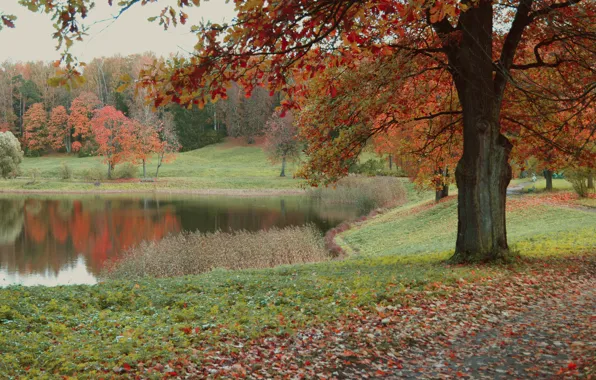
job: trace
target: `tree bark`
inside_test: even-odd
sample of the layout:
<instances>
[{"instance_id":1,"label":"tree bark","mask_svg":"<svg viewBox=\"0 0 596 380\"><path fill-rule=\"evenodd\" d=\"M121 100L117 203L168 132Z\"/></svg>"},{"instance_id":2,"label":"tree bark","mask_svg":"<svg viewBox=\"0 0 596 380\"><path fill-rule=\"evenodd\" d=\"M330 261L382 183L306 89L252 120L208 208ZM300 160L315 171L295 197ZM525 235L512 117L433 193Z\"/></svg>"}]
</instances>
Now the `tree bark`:
<instances>
[{"instance_id":1,"label":"tree bark","mask_svg":"<svg viewBox=\"0 0 596 380\"><path fill-rule=\"evenodd\" d=\"M593 170L591 170L589 174L588 172L587 185L588 189L593 189L595 188L594 181L594 177Z\"/></svg>"},{"instance_id":2,"label":"tree bark","mask_svg":"<svg viewBox=\"0 0 596 380\"><path fill-rule=\"evenodd\" d=\"M449 195L449 185L448 181L449 173L448 167L444 169L438 169L436 170L436 174L441 176L443 179L442 183L438 183L436 184L436 188L435 201L437 202L446 197Z\"/></svg>"},{"instance_id":3,"label":"tree bark","mask_svg":"<svg viewBox=\"0 0 596 380\"><path fill-rule=\"evenodd\" d=\"M146 178L146 162L143 158L142 162L143 172L143 178Z\"/></svg>"},{"instance_id":4,"label":"tree bark","mask_svg":"<svg viewBox=\"0 0 596 380\"><path fill-rule=\"evenodd\" d=\"M552 191L553 189L553 173L551 170L545 169L543 172L546 182L546 191Z\"/></svg>"},{"instance_id":5,"label":"tree bark","mask_svg":"<svg viewBox=\"0 0 596 380\"><path fill-rule=\"evenodd\" d=\"M108 162L108 165L107 178L110 179L113 177L111 175L112 171L112 167L111 163Z\"/></svg>"},{"instance_id":6,"label":"tree bark","mask_svg":"<svg viewBox=\"0 0 596 380\"><path fill-rule=\"evenodd\" d=\"M442 193L442 198L448 197L449 195L449 185L450 184L447 183L443 184Z\"/></svg>"},{"instance_id":7,"label":"tree bark","mask_svg":"<svg viewBox=\"0 0 596 380\"><path fill-rule=\"evenodd\" d=\"M158 157L158 159L156 171L155 178L158 178L159 170L162 164L163 160L163 155L159 154Z\"/></svg>"},{"instance_id":8,"label":"tree bark","mask_svg":"<svg viewBox=\"0 0 596 380\"><path fill-rule=\"evenodd\" d=\"M506 189L511 179L512 174L508 159L512 146L508 139L500 133L499 117L504 84L498 83L493 79L492 40L492 23L493 11L491 2L480 2L480 5L462 13L459 20L463 35L459 46L452 47L448 53L449 61L463 112L463 154L456 168L455 175L458 188L458 226L456 248L452 261L461 262L493 261L504 257L508 252L505 217Z\"/></svg>"},{"instance_id":9,"label":"tree bark","mask_svg":"<svg viewBox=\"0 0 596 380\"><path fill-rule=\"evenodd\" d=\"M393 158L391 154L389 156L389 170L392 170L393 164Z\"/></svg>"},{"instance_id":10,"label":"tree bark","mask_svg":"<svg viewBox=\"0 0 596 380\"><path fill-rule=\"evenodd\" d=\"M285 177L286 158L285 156L283 157L282 158L282 166L281 170L280 177Z\"/></svg>"}]
</instances>

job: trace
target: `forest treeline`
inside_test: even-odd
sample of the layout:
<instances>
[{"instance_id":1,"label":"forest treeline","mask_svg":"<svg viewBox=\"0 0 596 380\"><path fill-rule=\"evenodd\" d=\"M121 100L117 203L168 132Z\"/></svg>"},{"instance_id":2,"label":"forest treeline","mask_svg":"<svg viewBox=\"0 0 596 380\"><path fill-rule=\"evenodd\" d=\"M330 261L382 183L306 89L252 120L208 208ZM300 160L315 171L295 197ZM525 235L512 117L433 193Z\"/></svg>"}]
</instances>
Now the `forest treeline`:
<instances>
[{"instance_id":1,"label":"forest treeline","mask_svg":"<svg viewBox=\"0 0 596 380\"><path fill-rule=\"evenodd\" d=\"M16 62L6 61L0 64L0 131L10 131L21 140L27 155L39 155L55 151L71 151L71 145L77 138L74 123L68 123L68 139L75 140L56 145L43 140L41 146L25 142L28 127L32 133L41 125L31 125L31 121L45 118L50 128L41 134L52 135L52 120L64 120L77 112L77 104L84 100L92 102L91 110L109 106L131 119L147 124L170 124L180 144L180 151L188 151L221 141L225 136L242 137L251 143L264 132L266 122L279 104L279 94L271 96L268 90L257 87L248 98L242 89L234 84L228 90L228 99L208 104L202 109L196 107L189 109L174 104L155 112L146 104L143 93L136 93L133 85L118 92L126 77L137 78L141 69L156 59L153 53L95 58L85 66L81 82L74 86L55 86L56 68L52 62ZM93 154L93 148L84 146L85 141L78 141L82 146L77 149L80 155Z\"/></svg>"}]
</instances>

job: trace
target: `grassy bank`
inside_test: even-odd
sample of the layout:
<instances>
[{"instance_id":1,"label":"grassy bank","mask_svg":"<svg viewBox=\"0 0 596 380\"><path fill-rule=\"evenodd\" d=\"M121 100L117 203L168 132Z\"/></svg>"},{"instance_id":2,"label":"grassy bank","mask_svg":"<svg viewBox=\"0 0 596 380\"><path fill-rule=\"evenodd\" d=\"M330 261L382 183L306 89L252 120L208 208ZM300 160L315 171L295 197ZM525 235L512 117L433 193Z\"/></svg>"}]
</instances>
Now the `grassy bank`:
<instances>
[{"instance_id":1,"label":"grassy bank","mask_svg":"<svg viewBox=\"0 0 596 380\"><path fill-rule=\"evenodd\" d=\"M340 235L342 241L354 255L341 261L286 266L264 270L230 271L219 269L201 275L172 278L110 281L95 286L33 287L11 287L0 290L0 377L40 377L44 375L76 375L81 378L141 375L150 379L193 373L217 362L221 371L229 371L233 363L217 361L212 355L239 357L253 339L286 337L304 329L336 321L338 315L353 318L399 304L414 307L428 299L443 299L465 283L475 283L481 288L487 279L509 278L511 274L536 273L545 263L563 273L575 262L569 256L581 256L592 262L596 251L596 220L593 213L548 201L537 196L526 196L510 202L508 231L512 244L526 260L506 266L448 266L444 264L454 243L455 219L455 202L452 198L438 204L427 203L425 193L417 197L410 192L410 203L360 224ZM312 359L307 358L297 366L307 366Z\"/></svg>"},{"instance_id":2,"label":"grassy bank","mask_svg":"<svg viewBox=\"0 0 596 380\"><path fill-rule=\"evenodd\" d=\"M159 173L159 180L154 183L142 183L138 181L102 181L101 186L96 186L90 181L84 179L84 173L92 170L107 171L100 157L79 158L75 156L60 155L35 158L25 158L21 167L24 177L16 180L0 180L0 191L16 190L21 191L60 191L81 192L120 191L124 192L139 191L193 191L221 189L254 191L264 189L298 191L301 180L291 178L296 167L291 163L287 169L288 177L279 178L280 166L269 163L262 148L255 146L229 146L225 144L217 144L189 152L180 153L175 161L163 165ZM73 179L61 180L61 169L64 162L73 172ZM150 178L155 175L155 159L147 165L147 174ZM38 178L35 184L29 176L34 171L38 171Z\"/></svg>"}]
</instances>

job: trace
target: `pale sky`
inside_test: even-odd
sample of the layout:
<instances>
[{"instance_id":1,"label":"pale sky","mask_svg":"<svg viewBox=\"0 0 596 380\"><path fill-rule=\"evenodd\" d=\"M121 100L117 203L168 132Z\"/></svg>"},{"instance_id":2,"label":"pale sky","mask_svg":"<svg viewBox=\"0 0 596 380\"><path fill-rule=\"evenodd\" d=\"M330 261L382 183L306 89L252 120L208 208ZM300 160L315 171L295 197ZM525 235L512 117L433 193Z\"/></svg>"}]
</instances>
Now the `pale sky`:
<instances>
[{"instance_id":1,"label":"pale sky","mask_svg":"<svg viewBox=\"0 0 596 380\"><path fill-rule=\"evenodd\" d=\"M176 1L161 0L156 3L143 6L135 5L114 22L103 22L93 25L89 32L89 36L82 42L76 42L73 51L80 61L89 61L96 57L140 53L151 51L164 56L177 52L192 51L197 41L196 36L190 32L190 26L197 23L202 19L219 23L231 21L234 15L233 5L222 0L202 1L199 8L184 9L189 16L186 26L179 25L166 31L156 22L148 22L147 18L158 15L163 7ZM0 62L10 59L14 62L21 61L54 61L60 58L59 52L55 51L56 42L52 39L53 29L50 15L31 12L18 4L17 0L2 0L0 10L6 14L13 14L18 17L15 29L6 28L0 31ZM117 13L117 7L108 7L108 0L96 0L96 6L90 13L85 22L88 26L99 20L104 20Z\"/></svg>"}]
</instances>

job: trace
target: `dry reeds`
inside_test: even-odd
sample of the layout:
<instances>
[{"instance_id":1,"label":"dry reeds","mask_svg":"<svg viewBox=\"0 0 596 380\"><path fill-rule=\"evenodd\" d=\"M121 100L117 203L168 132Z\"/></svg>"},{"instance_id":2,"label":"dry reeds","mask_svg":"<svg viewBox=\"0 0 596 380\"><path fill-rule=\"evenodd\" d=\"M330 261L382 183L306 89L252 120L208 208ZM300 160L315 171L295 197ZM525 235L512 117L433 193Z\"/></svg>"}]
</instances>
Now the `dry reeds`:
<instances>
[{"instance_id":1,"label":"dry reeds","mask_svg":"<svg viewBox=\"0 0 596 380\"><path fill-rule=\"evenodd\" d=\"M325 248L321 233L312 225L296 227L276 228L254 232L245 231L205 233L195 232L169 236L158 242L146 242L127 251L119 261L112 263L104 273L104 277L111 279L131 279L145 277L170 277L197 274L217 268L224 268L232 270L255 268L268 268L281 265L314 262L327 260L331 257Z\"/></svg>"},{"instance_id":2,"label":"dry reeds","mask_svg":"<svg viewBox=\"0 0 596 380\"><path fill-rule=\"evenodd\" d=\"M356 204L362 213L365 214L376 208L382 207L386 207L402 203L406 200L406 192L402 184L399 179L392 177L367 177L351 175L338 181L335 187L319 188L311 190L311 195L327 203L345 203Z\"/></svg>"}]
</instances>

